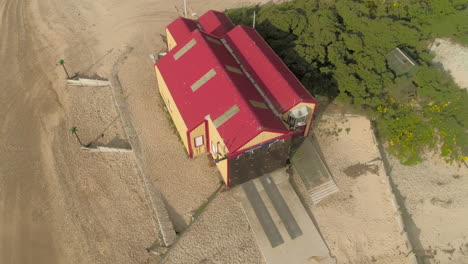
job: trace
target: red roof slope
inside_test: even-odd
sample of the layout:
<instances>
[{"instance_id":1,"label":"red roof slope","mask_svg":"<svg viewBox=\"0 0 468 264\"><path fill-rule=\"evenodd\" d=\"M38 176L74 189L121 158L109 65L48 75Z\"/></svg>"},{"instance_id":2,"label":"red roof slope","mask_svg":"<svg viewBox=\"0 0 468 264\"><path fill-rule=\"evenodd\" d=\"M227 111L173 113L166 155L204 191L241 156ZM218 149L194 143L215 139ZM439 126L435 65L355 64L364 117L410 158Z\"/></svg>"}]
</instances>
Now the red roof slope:
<instances>
[{"instance_id":1,"label":"red roof slope","mask_svg":"<svg viewBox=\"0 0 468 264\"><path fill-rule=\"evenodd\" d=\"M228 17L224 13L212 10L210 10L198 18L198 22L202 27L205 32L214 35L218 37L224 37L230 30L234 28L234 25Z\"/></svg>"},{"instance_id":2,"label":"red roof slope","mask_svg":"<svg viewBox=\"0 0 468 264\"><path fill-rule=\"evenodd\" d=\"M248 100L265 102L245 75L227 70L226 65L237 68L239 67L235 60L225 47L213 36L195 29L191 34L191 38L179 44L164 56L156 64L187 126L189 131L205 120L205 116L210 115L211 119L215 120L234 105L238 106L239 112L217 128L231 154L244 145L262 131L271 131L285 134L289 132L271 110L255 107ZM216 71L215 75L194 92L190 86L212 69ZM174 55L193 39L197 42L175 61Z\"/></svg>"},{"instance_id":3,"label":"red roof slope","mask_svg":"<svg viewBox=\"0 0 468 264\"><path fill-rule=\"evenodd\" d=\"M179 17L176 19L166 27L170 32L170 33L177 44L184 41L189 37L191 32L196 29L198 29L198 27L195 21L193 20L181 17Z\"/></svg>"},{"instance_id":4,"label":"red roof slope","mask_svg":"<svg viewBox=\"0 0 468 264\"><path fill-rule=\"evenodd\" d=\"M275 107L280 113L284 113L296 105L301 102L307 102L316 103L316 101L278 56L257 32L255 29L243 26L237 26L226 35L225 39L246 69Z\"/></svg>"}]
</instances>

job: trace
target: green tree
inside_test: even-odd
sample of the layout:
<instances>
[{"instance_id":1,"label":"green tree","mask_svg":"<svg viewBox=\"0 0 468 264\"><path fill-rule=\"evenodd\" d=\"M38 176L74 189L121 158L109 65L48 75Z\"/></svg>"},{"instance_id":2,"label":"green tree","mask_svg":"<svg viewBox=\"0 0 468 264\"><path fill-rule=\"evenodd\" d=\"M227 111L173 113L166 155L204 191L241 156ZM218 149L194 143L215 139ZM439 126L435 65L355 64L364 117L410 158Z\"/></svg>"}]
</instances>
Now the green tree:
<instances>
[{"instance_id":1,"label":"green tree","mask_svg":"<svg viewBox=\"0 0 468 264\"><path fill-rule=\"evenodd\" d=\"M390 150L406 164L414 164L421 160L420 152L437 149L448 161L462 159L468 155L468 136L465 130L468 125L468 97L466 91L456 86L448 74L433 66L432 56L427 50L428 40L434 37L451 37L468 44L467 1L463 0L440 0L388 1L356 0L325 1L297 0L276 5L272 4L242 9L230 10L226 13L237 23L251 24L250 17L254 9L257 13L257 30L282 59L291 70L314 95L319 94L352 104L368 111L370 115L377 117L376 126L381 138L389 142ZM388 66L386 56L397 47L404 49L420 66L402 76L397 76ZM417 97L407 95L406 87L415 87Z\"/></svg>"},{"instance_id":2,"label":"green tree","mask_svg":"<svg viewBox=\"0 0 468 264\"><path fill-rule=\"evenodd\" d=\"M78 134L78 130L77 127L72 127L70 130L73 135L75 135L75 137L76 137L78 141L81 146L84 146Z\"/></svg>"}]
</instances>

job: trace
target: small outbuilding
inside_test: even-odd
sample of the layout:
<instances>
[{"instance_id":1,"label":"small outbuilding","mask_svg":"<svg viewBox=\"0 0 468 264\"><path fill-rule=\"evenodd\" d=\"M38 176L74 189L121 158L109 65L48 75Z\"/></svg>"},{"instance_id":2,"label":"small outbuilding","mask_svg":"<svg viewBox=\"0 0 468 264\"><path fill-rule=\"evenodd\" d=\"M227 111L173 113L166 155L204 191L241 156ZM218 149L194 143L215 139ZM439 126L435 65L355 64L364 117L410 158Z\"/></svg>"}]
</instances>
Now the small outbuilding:
<instances>
[{"instance_id":1,"label":"small outbuilding","mask_svg":"<svg viewBox=\"0 0 468 264\"><path fill-rule=\"evenodd\" d=\"M316 107L316 101L307 91L276 54L253 28L241 26L234 26L225 14L217 11L208 11L196 21L184 18L178 18L167 27L168 53L155 64L159 91L187 150L191 158L210 152L227 186L233 186L244 182L285 166L288 158L292 137L308 135Z\"/></svg>"}]
</instances>

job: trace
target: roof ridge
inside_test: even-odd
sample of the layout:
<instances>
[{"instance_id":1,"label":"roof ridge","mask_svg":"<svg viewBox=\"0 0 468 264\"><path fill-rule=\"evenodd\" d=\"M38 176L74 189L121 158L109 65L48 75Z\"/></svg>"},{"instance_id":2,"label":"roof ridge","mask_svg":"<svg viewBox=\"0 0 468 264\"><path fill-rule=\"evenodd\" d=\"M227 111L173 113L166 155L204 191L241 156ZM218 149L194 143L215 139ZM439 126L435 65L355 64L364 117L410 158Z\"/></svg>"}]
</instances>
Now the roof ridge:
<instances>
[{"instance_id":1,"label":"roof ridge","mask_svg":"<svg viewBox=\"0 0 468 264\"><path fill-rule=\"evenodd\" d=\"M261 110L257 107L256 107L250 102L251 100L258 101L258 99L250 97L245 93L241 92L242 87L236 83L236 77L232 74L238 74L236 73L231 74L229 70L225 67L233 65L225 65L222 61L218 59L219 57L215 55L219 62L214 68L219 75L226 79L226 80L234 89L239 97L243 99L241 102L242 106L243 107L253 114L258 124L263 128L270 129L274 129L270 126L268 126L266 121L262 117ZM264 99L247 77L242 72L242 76L238 78L247 78L248 82L250 85L252 90L260 95L262 99ZM276 116L272 110L269 107L267 110L271 112L272 115ZM278 122L282 121L278 118ZM227 51L227 50L224 46L223 48ZM214 55L216 53L213 51Z\"/></svg>"},{"instance_id":2,"label":"roof ridge","mask_svg":"<svg viewBox=\"0 0 468 264\"><path fill-rule=\"evenodd\" d=\"M265 94L268 100L272 101L274 107L282 113L288 111L292 105L296 105L300 102L309 101L317 102L300 81L262 37L255 29L247 26L238 25L227 34L225 39L246 69ZM291 97L285 96L285 94L291 95ZM268 73L269 72L274 72L274 74Z\"/></svg>"},{"instance_id":3,"label":"roof ridge","mask_svg":"<svg viewBox=\"0 0 468 264\"><path fill-rule=\"evenodd\" d=\"M217 64L212 67L215 69L216 73L225 78L228 83L233 87L239 97L243 99L241 103L242 105L241 107L246 109L253 114L257 122L262 128L269 129L274 129L270 126L269 126L262 116L261 110L250 103L250 100L258 101L254 98L248 97L247 94L241 91L242 87L236 83L236 77L230 73L226 66L236 66L243 67L237 63L234 65L227 65L221 60L221 56L217 56L217 53L213 45L218 45L204 37L210 37L215 39L221 41L222 37L217 37L208 33L199 30L195 30L192 32L199 32L203 39L203 45L207 46L210 54L215 60ZM247 78L249 84L252 86L251 89L260 95L263 100L268 104L264 97L257 90L254 85L249 78L245 74L243 69L242 78ZM222 44L223 49L227 52L232 56L228 49ZM272 109L269 108L266 110L271 111L272 115L277 116ZM276 118L278 122L282 121L278 118Z\"/></svg>"}]
</instances>

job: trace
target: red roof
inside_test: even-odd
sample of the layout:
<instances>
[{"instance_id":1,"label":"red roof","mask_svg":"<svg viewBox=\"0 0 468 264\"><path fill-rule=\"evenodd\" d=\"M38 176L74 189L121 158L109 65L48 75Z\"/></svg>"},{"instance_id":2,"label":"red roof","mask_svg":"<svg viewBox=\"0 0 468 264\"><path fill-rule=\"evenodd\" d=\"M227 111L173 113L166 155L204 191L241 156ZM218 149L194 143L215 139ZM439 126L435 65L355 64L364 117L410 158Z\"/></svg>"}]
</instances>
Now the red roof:
<instances>
[{"instance_id":1,"label":"red roof","mask_svg":"<svg viewBox=\"0 0 468 264\"><path fill-rule=\"evenodd\" d=\"M210 115L211 119L215 120L234 105L238 105L239 111L224 123L217 128L219 133L230 152L233 153L263 131L271 131L285 134L289 132L280 120L271 110L253 106L249 100L264 102L262 97L244 74L227 70L226 65L239 69L239 65L221 42L215 37L195 29L183 43L179 43L162 58L156 64L185 122L189 131L205 120L205 116ZM213 68L217 74L197 89L193 91L191 86ZM182 49L187 50L176 61L174 55ZM193 39L197 42L189 49L183 48Z\"/></svg>"},{"instance_id":2,"label":"red roof","mask_svg":"<svg viewBox=\"0 0 468 264\"><path fill-rule=\"evenodd\" d=\"M199 23L205 32L214 35L218 37L224 37L230 30L234 28L234 25L228 17L224 13L212 10L210 10L197 19Z\"/></svg>"},{"instance_id":3,"label":"red roof","mask_svg":"<svg viewBox=\"0 0 468 264\"><path fill-rule=\"evenodd\" d=\"M170 33L177 44L186 40L186 38L190 36L190 34L193 30L198 29L198 27L195 21L187 18L179 17L167 26L167 28L170 32Z\"/></svg>"},{"instance_id":4,"label":"red roof","mask_svg":"<svg viewBox=\"0 0 468 264\"><path fill-rule=\"evenodd\" d=\"M316 103L316 101L295 76L277 55L257 32L255 29L243 26L237 26L227 34L225 38L243 65L268 98L279 112L283 113L301 102L307 102Z\"/></svg>"}]
</instances>

